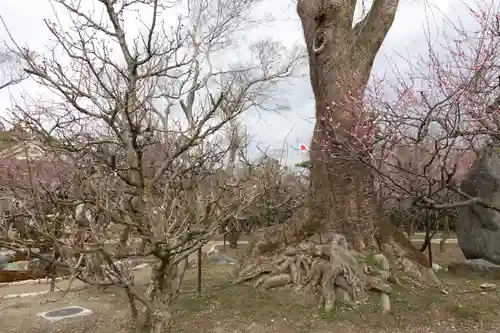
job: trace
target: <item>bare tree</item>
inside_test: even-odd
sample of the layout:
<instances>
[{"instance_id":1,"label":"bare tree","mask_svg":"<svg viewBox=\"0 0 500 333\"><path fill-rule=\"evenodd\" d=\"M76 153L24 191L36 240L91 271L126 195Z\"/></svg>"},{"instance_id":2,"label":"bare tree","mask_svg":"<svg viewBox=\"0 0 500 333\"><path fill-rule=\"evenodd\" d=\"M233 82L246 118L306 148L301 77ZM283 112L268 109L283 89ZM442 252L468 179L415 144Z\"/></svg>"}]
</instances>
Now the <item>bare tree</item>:
<instances>
[{"instance_id":1,"label":"bare tree","mask_svg":"<svg viewBox=\"0 0 500 333\"><path fill-rule=\"evenodd\" d=\"M1 73L0 78L0 90L4 89L17 84L21 82L25 77L24 73L21 71L21 67L19 65L19 59L16 54L10 50L6 49L4 50L0 50L0 69Z\"/></svg>"},{"instance_id":2,"label":"bare tree","mask_svg":"<svg viewBox=\"0 0 500 333\"><path fill-rule=\"evenodd\" d=\"M43 150L57 174L64 174L64 179L50 176L49 186L43 186L44 175L31 157L24 160L28 171L27 192L20 192L17 182L6 184L41 236L35 239L5 238L0 242L2 246L17 250L42 246L46 238L54 250L54 257L49 260L41 254L32 254L90 284L102 286L114 284L124 288L130 302L131 313L138 331L165 332L172 322L172 306L179 293L189 255L204 245L210 236L253 203L259 193L253 177L236 178L221 169L228 154L232 154L233 146L225 141L220 131L244 112L264 105L279 82L289 76L302 59L300 53L288 51L274 41L260 41L250 47L248 60L230 63L217 61L247 22L252 8L260 1L184 1L178 3L178 25L171 28L170 5L163 1L124 1L98 0L84 5L79 1L56 0L59 15L67 14L72 24L69 28L47 20L46 25L56 43L45 53L35 53L28 49L19 49L25 72L36 82L52 92L50 105L40 102L17 106L13 115L21 120L31 134L30 141ZM130 268L130 256L152 256L157 259L145 292L136 286ZM149 19L133 36L134 23L126 15L136 10ZM37 210L39 202L45 202L55 207L51 215ZM109 249L103 243L121 238L119 250ZM144 244L139 251L126 245L137 239ZM20 162L16 159L9 162L14 166Z\"/></svg>"},{"instance_id":3,"label":"bare tree","mask_svg":"<svg viewBox=\"0 0 500 333\"><path fill-rule=\"evenodd\" d=\"M252 185L257 187L260 194L259 198L236 218L232 226L228 233L228 239L230 247L236 247L238 239L243 232L249 234L254 232L261 228L284 223L292 216L303 206L307 187L307 179L303 174L289 170L287 166L281 164L277 159L270 157L264 152L263 155L258 158L252 163L249 159L242 155L236 169L237 177L247 177L260 180Z\"/></svg>"}]
</instances>

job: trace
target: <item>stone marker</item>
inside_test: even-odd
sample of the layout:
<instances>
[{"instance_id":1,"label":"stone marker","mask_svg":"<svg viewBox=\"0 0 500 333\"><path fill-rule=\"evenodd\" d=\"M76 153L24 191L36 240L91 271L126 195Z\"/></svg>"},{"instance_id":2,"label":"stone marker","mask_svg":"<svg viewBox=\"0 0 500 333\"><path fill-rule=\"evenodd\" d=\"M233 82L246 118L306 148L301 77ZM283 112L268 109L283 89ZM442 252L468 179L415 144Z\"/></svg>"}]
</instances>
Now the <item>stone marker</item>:
<instances>
[{"instance_id":1,"label":"stone marker","mask_svg":"<svg viewBox=\"0 0 500 333\"><path fill-rule=\"evenodd\" d=\"M209 251L208 250L207 256L208 262L225 265L225 264L234 265L237 263L237 260L225 254L220 252L217 248L217 245L213 245Z\"/></svg>"},{"instance_id":2,"label":"stone marker","mask_svg":"<svg viewBox=\"0 0 500 333\"><path fill-rule=\"evenodd\" d=\"M64 319L88 315L92 313L92 311L88 309L78 306L70 306L63 308L57 309L37 314L37 316L41 317L52 322L55 322Z\"/></svg>"},{"instance_id":3,"label":"stone marker","mask_svg":"<svg viewBox=\"0 0 500 333\"><path fill-rule=\"evenodd\" d=\"M480 285L480 288L484 290L494 290L498 287L494 284L490 283L484 283Z\"/></svg>"},{"instance_id":4,"label":"stone marker","mask_svg":"<svg viewBox=\"0 0 500 333\"><path fill-rule=\"evenodd\" d=\"M2 268L6 265L12 260L12 256L11 256L7 254L0 254L0 268Z\"/></svg>"},{"instance_id":5,"label":"stone marker","mask_svg":"<svg viewBox=\"0 0 500 333\"><path fill-rule=\"evenodd\" d=\"M484 259L500 265L500 212L475 204L460 208L456 222L456 231L458 244L467 259ZM482 154L481 158L475 162L461 187L464 192L473 197L479 197L495 206L500 208L500 152L493 148L487 148Z\"/></svg>"}]
</instances>

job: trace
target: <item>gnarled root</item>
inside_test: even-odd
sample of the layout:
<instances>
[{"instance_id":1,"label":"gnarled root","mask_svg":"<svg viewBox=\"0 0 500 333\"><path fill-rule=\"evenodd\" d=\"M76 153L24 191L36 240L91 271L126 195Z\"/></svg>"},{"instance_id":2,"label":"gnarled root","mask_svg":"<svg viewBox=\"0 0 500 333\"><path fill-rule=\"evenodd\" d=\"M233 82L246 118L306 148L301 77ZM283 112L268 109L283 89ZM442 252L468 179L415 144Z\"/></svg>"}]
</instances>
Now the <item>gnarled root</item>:
<instances>
[{"instance_id":1,"label":"gnarled root","mask_svg":"<svg viewBox=\"0 0 500 333\"><path fill-rule=\"evenodd\" d=\"M319 297L326 311L332 311L336 302L352 306L366 295L366 291L371 290L381 293L382 307L383 312L390 312L390 301L388 296L391 292L391 286L386 282L391 275L389 271L389 261L382 255L376 256L380 263L376 275L371 267L359 267L357 260L349 250L344 237L340 235L335 235L329 244L317 244L313 242L302 242L295 246L289 246L278 253L266 253L250 260L240 271L234 283L240 283L256 279L255 286L261 286L265 288L272 288L288 286L293 286L298 291L306 292Z\"/></svg>"}]
</instances>

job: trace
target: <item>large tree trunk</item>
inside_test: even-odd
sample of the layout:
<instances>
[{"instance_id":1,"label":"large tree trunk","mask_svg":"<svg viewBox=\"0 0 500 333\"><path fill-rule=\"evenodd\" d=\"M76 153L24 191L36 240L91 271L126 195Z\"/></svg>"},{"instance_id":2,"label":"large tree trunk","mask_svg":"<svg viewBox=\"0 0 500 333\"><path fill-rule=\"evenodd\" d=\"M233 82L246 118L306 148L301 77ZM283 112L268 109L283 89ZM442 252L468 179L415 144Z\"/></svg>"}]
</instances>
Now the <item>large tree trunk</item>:
<instances>
[{"instance_id":1,"label":"large tree trunk","mask_svg":"<svg viewBox=\"0 0 500 333\"><path fill-rule=\"evenodd\" d=\"M362 247L364 243L373 244L376 199L373 184L373 174L369 168L362 160L371 144L368 133L362 127L367 116L362 111L362 100L375 57L393 22L399 0L375 0L370 11L365 18L353 27L353 19L356 1L309 1L301 0L296 7L301 20L309 56L311 82L316 102L316 122L310 150L311 178L309 199L311 212L307 233L311 234L323 227L325 222L331 223L348 238L349 243Z\"/></svg>"},{"instance_id":2,"label":"large tree trunk","mask_svg":"<svg viewBox=\"0 0 500 333\"><path fill-rule=\"evenodd\" d=\"M425 258L402 233L398 231L379 209L374 188L374 177L366 160L367 150L372 148L369 135L363 126L367 117L363 112L362 97L369 78L374 59L393 22L399 0L374 0L370 11L365 18L353 27L353 18L356 1L320 0L298 0L297 10L301 20L309 56L311 83L316 101L316 123L310 150L310 189L308 207L297 214L284 226L278 225L263 229L257 234L239 268L237 283L257 278L257 285L272 288L291 284L314 295L318 295L326 310L333 310L333 303L338 302L353 304L367 289L380 292L384 312L391 310L388 295L391 291L390 283L404 278L413 281L437 282ZM366 258L376 252L376 265L366 266ZM368 245L371 251L364 251Z\"/></svg>"}]
</instances>

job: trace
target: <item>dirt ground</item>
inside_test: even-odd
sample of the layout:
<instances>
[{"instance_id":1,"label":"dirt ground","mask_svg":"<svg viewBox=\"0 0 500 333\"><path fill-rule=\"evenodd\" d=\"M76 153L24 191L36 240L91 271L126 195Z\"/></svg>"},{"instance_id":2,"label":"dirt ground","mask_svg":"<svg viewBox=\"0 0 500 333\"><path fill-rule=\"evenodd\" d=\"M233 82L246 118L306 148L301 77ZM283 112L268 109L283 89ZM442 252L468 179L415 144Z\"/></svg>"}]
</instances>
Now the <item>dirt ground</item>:
<instances>
[{"instance_id":1,"label":"dirt ground","mask_svg":"<svg viewBox=\"0 0 500 333\"><path fill-rule=\"evenodd\" d=\"M189 269L183 291L177 303L173 333L228 333L232 332L251 333L325 333L329 332L364 333L388 332L417 333L439 333L466 332L489 333L500 332L500 290L482 291L480 285L485 282L497 283L472 277L456 277L444 272L440 274L446 294L437 289L396 287L392 297L393 314L381 315L377 298L373 298L353 309L339 308L332 314L325 314L313 304L293 292L286 290L263 291L248 285L229 286L233 267L224 265L215 266L205 263L203 267L203 286L201 295L196 295L196 269ZM127 316L127 304L122 291L114 287L103 291L89 288L76 292L70 292L61 300L62 293L20 299L0 300L0 313L2 325L1 333L51 333L62 332L89 333L126 333L131 332ZM58 308L70 305L80 305L95 312L89 316L65 320L52 324L36 316L40 312ZM443 264L462 257L456 245L451 243L444 254L438 254L438 245L433 246L437 262ZM227 250L231 256L239 256L241 249ZM140 278L138 284L145 283Z\"/></svg>"}]
</instances>

